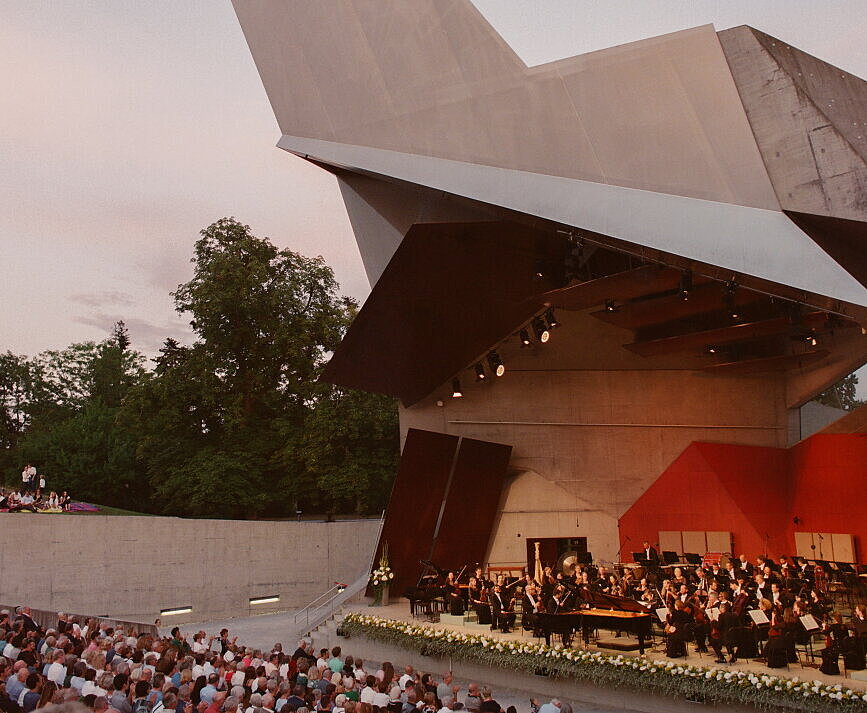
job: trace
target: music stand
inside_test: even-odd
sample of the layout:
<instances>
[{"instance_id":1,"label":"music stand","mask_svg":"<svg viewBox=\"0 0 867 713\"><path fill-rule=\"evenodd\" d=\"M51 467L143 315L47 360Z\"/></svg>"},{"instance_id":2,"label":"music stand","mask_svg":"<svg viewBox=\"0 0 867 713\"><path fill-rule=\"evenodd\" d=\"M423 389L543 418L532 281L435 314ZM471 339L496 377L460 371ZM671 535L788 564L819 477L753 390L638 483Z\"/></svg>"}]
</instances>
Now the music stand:
<instances>
[{"instance_id":1,"label":"music stand","mask_svg":"<svg viewBox=\"0 0 867 713\"><path fill-rule=\"evenodd\" d=\"M662 554L664 563L667 565L673 565L679 563L679 556L676 552L672 551L663 551Z\"/></svg>"},{"instance_id":2,"label":"music stand","mask_svg":"<svg viewBox=\"0 0 867 713\"><path fill-rule=\"evenodd\" d=\"M644 552L645 551L640 551L642 552L635 552L631 553L633 558L633 561L637 563L641 564L641 561L645 559Z\"/></svg>"},{"instance_id":3,"label":"music stand","mask_svg":"<svg viewBox=\"0 0 867 713\"><path fill-rule=\"evenodd\" d=\"M696 553L685 553L684 556L688 564L695 566L700 566L702 562L702 557Z\"/></svg>"},{"instance_id":4,"label":"music stand","mask_svg":"<svg viewBox=\"0 0 867 713\"><path fill-rule=\"evenodd\" d=\"M590 552L585 552L583 553L578 553L577 558L578 563L588 565L592 564L593 560L592 553Z\"/></svg>"},{"instance_id":5,"label":"music stand","mask_svg":"<svg viewBox=\"0 0 867 713\"><path fill-rule=\"evenodd\" d=\"M840 572L847 574L856 574L852 564L843 562L836 562L837 565Z\"/></svg>"}]
</instances>

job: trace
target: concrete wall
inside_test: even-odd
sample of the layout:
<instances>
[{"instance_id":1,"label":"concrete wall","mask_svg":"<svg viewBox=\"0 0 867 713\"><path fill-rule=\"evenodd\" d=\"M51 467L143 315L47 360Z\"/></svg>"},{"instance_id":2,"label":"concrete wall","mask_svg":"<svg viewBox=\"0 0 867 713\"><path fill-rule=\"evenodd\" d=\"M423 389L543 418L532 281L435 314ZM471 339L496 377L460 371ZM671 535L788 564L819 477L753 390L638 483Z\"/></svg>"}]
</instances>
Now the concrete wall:
<instances>
[{"instance_id":1,"label":"concrete wall","mask_svg":"<svg viewBox=\"0 0 867 713\"><path fill-rule=\"evenodd\" d=\"M846 415L847 412L843 409L837 408L823 404L811 400L799 409L800 423L800 431L798 440L805 439L818 432L835 421Z\"/></svg>"},{"instance_id":2,"label":"concrete wall","mask_svg":"<svg viewBox=\"0 0 867 713\"><path fill-rule=\"evenodd\" d=\"M560 311L563 326L554 332L548 344L521 350L513 338L497 349L506 364L506 376L476 384L462 373L464 398L451 400L447 386L418 404L401 410L401 431L414 427L512 445L511 476L501 500L499 521L490 541L488 560L500 562L525 561L525 539L540 537L588 537L588 548L598 560L616 560L618 545L618 519L693 441L779 447L787 446L786 378L784 374L741 376L703 373L697 369L676 368L669 358L640 358L620 346L632 339L630 333L595 320L586 313Z\"/></svg>"},{"instance_id":3,"label":"concrete wall","mask_svg":"<svg viewBox=\"0 0 867 713\"><path fill-rule=\"evenodd\" d=\"M24 603L37 608L89 613L152 623L164 608L191 607L192 613L163 618L163 625L293 609L303 606L331 587L335 581L352 582L368 568L381 521L361 520L332 522L238 521L145 517L20 514L0 514L0 601ZM249 606L249 598L280 595L279 603Z\"/></svg>"}]
</instances>

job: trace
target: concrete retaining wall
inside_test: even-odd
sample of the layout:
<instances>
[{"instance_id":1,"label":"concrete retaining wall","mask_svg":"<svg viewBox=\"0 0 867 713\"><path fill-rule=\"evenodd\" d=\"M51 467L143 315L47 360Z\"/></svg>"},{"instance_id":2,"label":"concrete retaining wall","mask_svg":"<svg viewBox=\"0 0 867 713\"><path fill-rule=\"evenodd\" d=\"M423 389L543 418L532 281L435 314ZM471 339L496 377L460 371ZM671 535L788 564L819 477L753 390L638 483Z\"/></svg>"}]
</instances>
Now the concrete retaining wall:
<instances>
[{"instance_id":1,"label":"concrete retaining wall","mask_svg":"<svg viewBox=\"0 0 867 713\"><path fill-rule=\"evenodd\" d=\"M330 522L237 521L125 516L92 516L0 513L0 601L20 603L43 609L81 612L152 623L164 609L190 607L193 612L161 618L163 625L297 609L329 589L335 581L352 582L368 567L379 529L379 519ZM250 606L250 597L280 596L280 602Z\"/></svg>"}]
</instances>

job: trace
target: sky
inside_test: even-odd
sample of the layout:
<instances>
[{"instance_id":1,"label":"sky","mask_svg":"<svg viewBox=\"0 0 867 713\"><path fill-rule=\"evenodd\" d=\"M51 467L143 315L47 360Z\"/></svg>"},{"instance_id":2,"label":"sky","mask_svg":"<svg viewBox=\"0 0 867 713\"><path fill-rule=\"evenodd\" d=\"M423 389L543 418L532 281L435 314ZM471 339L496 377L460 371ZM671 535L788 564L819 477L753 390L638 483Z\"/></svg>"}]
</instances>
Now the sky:
<instances>
[{"instance_id":1,"label":"sky","mask_svg":"<svg viewBox=\"0 0 867 713\"><path fill-rule=\"evenodd\" d=\"M135 347L151 355L168 335L190 342L186 320L175 314L170 292L192 275L190 259L198 231L222 216L234 216L274 243L308 255L322 255L333 268L344 293L363 300L370 290L335 181L329 174L276 148L279 130L229 0L0 0L0 263L4 273L0 288L0 350L28 354L106 336L114 320L125 319ZM718 30L742 24L751 25L861 77L867 78L867 1L862 0L474 0L479 9L528 64L532 65L711 22Z\"/></svg>"}]
</instances>

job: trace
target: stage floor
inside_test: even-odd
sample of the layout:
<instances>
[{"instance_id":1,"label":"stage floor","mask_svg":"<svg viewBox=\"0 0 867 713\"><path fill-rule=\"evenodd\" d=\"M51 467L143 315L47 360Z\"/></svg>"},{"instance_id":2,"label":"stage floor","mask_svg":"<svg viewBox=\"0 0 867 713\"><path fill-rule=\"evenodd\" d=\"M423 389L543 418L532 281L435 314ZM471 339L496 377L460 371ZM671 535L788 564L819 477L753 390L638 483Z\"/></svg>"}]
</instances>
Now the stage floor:
<instances>
[{"instance_id":1,"label":"stage floor","mask_svg":"<svg viewBox=\"0 0 867 713\"><path fill-rule=\"evenodd\" d=\"M760 661L748 660L739 660L734 664L715 664L713 651L708 654L697 654L691 644L688 648L688 656L675 659L667 659L661 637L657 636L654 643L647 648L645 655L649 659L671 660L696 666L716 666L720 668L806 680L815 680L834 685L839 684L857 690L867 690L867 681L845 676L831 676L821 673L817 667L803 666L799 663L789 665L788 670L784 668L771 669ZM491 631L489 627L476 624L465 625L440 622L434 623L424 616L411 617L408 601L402 599L387 606L371 606L365 603L349 605L346 610L368 615L425 625L435 628L469 633L482 634L504 641L525 641L535 640L531 632L527 632L518 627L508 634L497 631ZM586 649L638 657L638 651L624 651L595 646L591 643ZM606 640L614 640L614 632L600 632L600 636ZM585 648L579 637L573 640L573 648ZM623 635L618 641L638 641L633 637ZM867 671L851 672L867 679ZM817 666L820 659L816 653Z\"/></svg>"}]
</instances>

